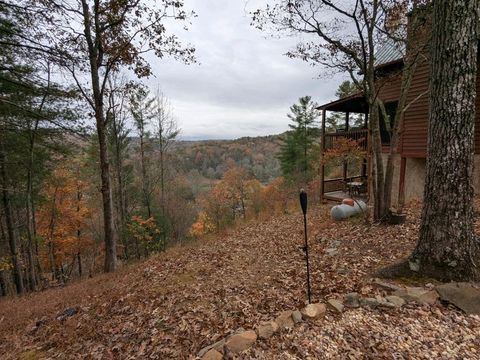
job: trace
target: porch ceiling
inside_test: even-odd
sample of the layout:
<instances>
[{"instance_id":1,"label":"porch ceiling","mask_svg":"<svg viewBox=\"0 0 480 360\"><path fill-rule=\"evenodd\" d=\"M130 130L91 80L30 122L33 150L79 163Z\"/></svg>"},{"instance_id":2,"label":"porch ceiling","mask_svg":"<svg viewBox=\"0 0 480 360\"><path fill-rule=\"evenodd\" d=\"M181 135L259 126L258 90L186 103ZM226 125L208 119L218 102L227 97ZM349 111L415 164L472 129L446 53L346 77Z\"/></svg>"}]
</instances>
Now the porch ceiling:
<instances>
[{"instance_id":1,"label":"porch ceiling","mask_svg":"<svg viewBox=\"0 0 480 360\"><path fill-rule=\"evenodd\" d=\"M368 113L368 105L362 93L356 93L358 94L351 95L320 106L316 109L320 110L335 111L341 112L360 113Z\"/></svg>"}]
</instances>

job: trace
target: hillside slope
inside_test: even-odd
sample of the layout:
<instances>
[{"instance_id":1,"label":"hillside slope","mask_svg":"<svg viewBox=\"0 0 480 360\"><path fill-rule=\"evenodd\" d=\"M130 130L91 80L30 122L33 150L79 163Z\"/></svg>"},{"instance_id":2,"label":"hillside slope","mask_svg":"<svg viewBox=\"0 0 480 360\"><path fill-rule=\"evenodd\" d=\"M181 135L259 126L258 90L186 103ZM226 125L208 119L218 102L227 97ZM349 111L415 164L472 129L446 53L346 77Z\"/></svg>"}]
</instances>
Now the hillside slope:
<instances>
[{"instance_id":1,"label":"hillside slope","mask_svg":"<svg viewBox=\"0 0 480 360\"><path fill-rule=\"evenodd\" d=\"M118 274L100 276L60 289L53 289L19 299L0 301L0 358L105 359L179 359L194 358L199 350L241 327L252 328L262 320L269 320L281 311L299 308L305 304L305 264L301 248L303 241L301 216L295 213L280 216L258 223L246 224L230 233L211 237L186 246L175 248L141 263L125 267ZM448 359L463 354L468 359L480 345L474 334L480 332L480 317L464 316L460 312L439 306L429 308L410 305L397 309L350 309L341 316L330 314L321 322L304 322L292 332L277 334L268 340L262 340L240 358L277 359L337 358L425 358L434 351ZM313 289L314 301L320 301L353 291L374 296L378 290L369 285L370 274L375 270L408 254L413 246L418 224L414 221L398 227L373 226L369 228L357 221L333 223L328 220L326 207L311 209L309 216ZM73 308L69 316L60 316L67 308Z\"/></svg>"},{"instance_id":2,"label":"hillside slope","mask_svg":"<svg viewBox=\"0 0 480 360\"><path fill-rule=\"evenodd\" d=\"M267 183L281 175L277 156L285 134L254 137L247 137L231 140L180 141L174 143L173 153L177 160L178 165L182 168L185 173L194 171L208 179L220 179L228 167L230 162L249 171L253 176L263 183Z\"/></svg>"}]
</instances>

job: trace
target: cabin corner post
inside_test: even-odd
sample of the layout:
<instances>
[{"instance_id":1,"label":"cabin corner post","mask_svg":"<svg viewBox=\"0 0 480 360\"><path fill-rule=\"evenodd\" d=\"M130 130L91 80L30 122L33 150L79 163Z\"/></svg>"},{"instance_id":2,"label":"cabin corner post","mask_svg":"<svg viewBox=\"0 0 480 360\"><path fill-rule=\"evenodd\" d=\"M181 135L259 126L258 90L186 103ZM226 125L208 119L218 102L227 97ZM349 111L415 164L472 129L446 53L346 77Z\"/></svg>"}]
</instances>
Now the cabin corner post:
<instances>
[{"instance_id":1,"label":"cabin corner post","mask_svg":"<svg viewBox=\"0 0 480 360\"><path fill-rule=\"evenodd\" d=\"M326 110L322 109L322 115L321 136L321 141L320 162L320 202L324 201L324 182L325 172L324 161L325 141Z\"/></svg>"}]
</instances>

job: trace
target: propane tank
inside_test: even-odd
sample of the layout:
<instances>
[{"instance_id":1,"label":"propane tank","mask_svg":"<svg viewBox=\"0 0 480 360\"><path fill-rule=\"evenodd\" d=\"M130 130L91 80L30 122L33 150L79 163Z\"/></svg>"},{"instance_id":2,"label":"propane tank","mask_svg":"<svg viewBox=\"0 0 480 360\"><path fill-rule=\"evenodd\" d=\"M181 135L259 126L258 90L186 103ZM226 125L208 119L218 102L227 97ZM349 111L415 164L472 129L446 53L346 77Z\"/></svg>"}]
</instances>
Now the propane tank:
<instances>
[{"instance_id":1,"label":"propane tank","mask_svg":"<svg viewBox=\"0 0 480 360\"><path fill-rule=\"evenodd\" d=\"M333 206L330 213L332 218L335 220L343 220L355 215L359 214L366 210L367 206L365 202L358 200L354 201L353 199L344 199L340 205Z\"/></svg>"}]
</instances>

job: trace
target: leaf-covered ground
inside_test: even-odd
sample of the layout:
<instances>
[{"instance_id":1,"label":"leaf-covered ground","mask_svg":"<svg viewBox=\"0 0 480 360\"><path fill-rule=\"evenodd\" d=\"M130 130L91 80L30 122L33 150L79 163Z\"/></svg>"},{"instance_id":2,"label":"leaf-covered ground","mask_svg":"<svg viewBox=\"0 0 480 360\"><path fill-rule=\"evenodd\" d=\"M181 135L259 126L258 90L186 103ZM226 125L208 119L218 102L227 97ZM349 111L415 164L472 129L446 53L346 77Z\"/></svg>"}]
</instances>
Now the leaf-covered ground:
<instances>
[{"instance_id":1,"label":"leaf-covered ground","mask_svg":"<svg viewBox=\"0 0 480 360\"><path fill-rule=\"evenodd\" d=\"M141 263L125 267L115 275L104 275L62 288L0 302L0 358L105 359L176 359L193 358L200 349L224 337L239 328L252 328L261 321L273 319L280 311L301 308L305 303L305 266L303 252L302 218L298 212L242 226L228 234L213 236L189 245L175 248ZM455 309L441 305L423 306L410 304L398 309L349 309L341 315L328 314L323 321L303 323L290 332L282 332L265 341L258 341L253 348L244 354L244 358L279 359L365 358L370 359L428 359L480 358L480 317L467 316ZM314 301L321 301L353 291L371 296L383 292L370 284L372 274L378 269L407 256L414 245L418 229L418 212L414 206L408 210L408 222L400 226L365 226L360 219L337 223L329 221L326 207L311 209L309 216L310 247ZM59 314L71 307L79 308L76 314L63 320L57 320ZM42 320L40 326L33 328L37 320Z\"/></svg>"}]
</instances>

